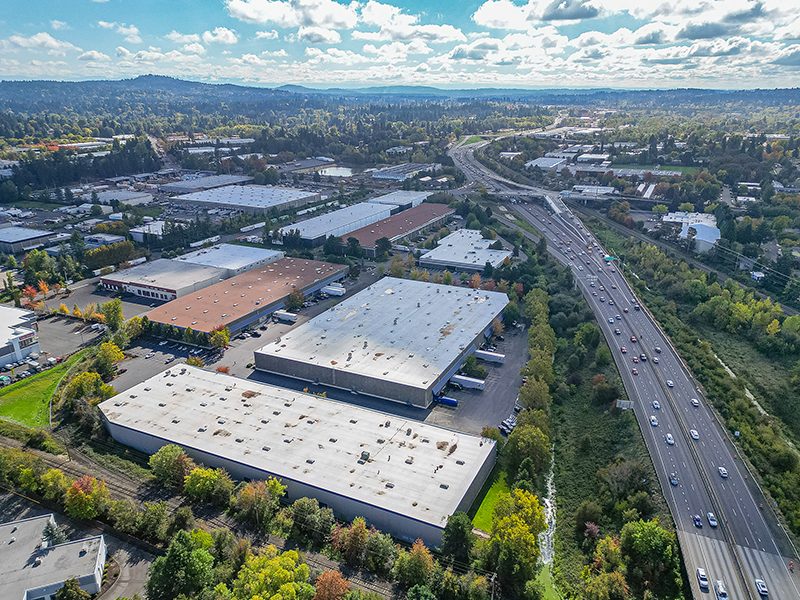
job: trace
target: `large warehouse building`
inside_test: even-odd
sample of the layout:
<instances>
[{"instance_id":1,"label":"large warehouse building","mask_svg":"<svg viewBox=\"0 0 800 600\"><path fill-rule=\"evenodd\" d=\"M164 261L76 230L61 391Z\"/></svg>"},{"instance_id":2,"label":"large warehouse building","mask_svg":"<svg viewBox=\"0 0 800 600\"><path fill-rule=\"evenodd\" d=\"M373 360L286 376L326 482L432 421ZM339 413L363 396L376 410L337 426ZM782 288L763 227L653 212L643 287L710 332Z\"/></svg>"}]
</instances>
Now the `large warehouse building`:
<instances>
[{"instance_id":1,"label":"large warehouse building","mask_svg":"<svg viewBox=\"0 0 800 600\"><path fill-rule=\"evenodd\" d=\"M408 542L420 538L433 547L439 544L449 514L468 510L495 463L494 441L299 392L178 364L99 405L110 434L118 442L150 454L169 443L179 444L196 460L207 466L226 468L235 478L260 480L274 475L286 485L288 498L313 497L333 509L338 517L348 521L359 515L378 528Z\"/></svg>"},{"instance_id":2,"label":"large warehouse building","mask_svg":"<svg viewBox=\"0 0 800 600\"><path fill-rule=\"evenodd\" d=\"M224 279L227 275L224 269L208 266L192 264L166 259L159 259L100 277L100 284L107 289L159 300L172 300L203 288Z\"/></svg>"},{"instance_id":3,"label":"large warehouse building","mask_svg":"<svg viewBox=\"0 0 800 600\"><path fill-rule=\"evenodd\" d=\"M56 235L51 231L39 230L30 228L14 226L0 228L0 252L8 254L14 254L23 252L31 249L40 247Z\"/></svg>"},{"instance_id":4,"label":"large warehouse building","mask_svg":"<svg viewBox=\"0 0 800 600\"><path fill-rule=\"evenodd\" d=\"M151 322L185 329L189 328L199 332L208 333L221 326L228 327L232 334L265 320L275 311L284 308L288 296L296 288L307 294L311 294L334 282L344 278L348 270L347 266L311 260L292 258L282 258L261 267L247 271L236 276L157 307L146 315Z\"/></svg>"},{"instance_id":5,"label":"large warehouse building","mask_svg":"<svg viewBox=\"0 0 800 600\"><path fill-rule=\"evenodd\" d=\"M201 206L239 211L254 214L266 214L274 210L281 211L300 207L309 203L318 201L322 198L319 193L278 186L248 185L235 185L215 188L175 197L173 200Z\"/></svg>"},{"instance_id":6,"label":"large warehouse building","mask_svg":"<svg viewBox=\"0 0 800 600\"><path fill-rule=\"evenodd\" d=\"M466 359L480 344L508 302L506 294L395 278L384 278L255 352L255 367L261 370L424 408L429 406Z\"/></svg>"},{"instance_id":7,"label":"large warehouse building","mask_svg":"<svg viewBox=\"0 0 800 600\"><path fill-rule=\"evenodd\" d=\"M208 266L223 269L229 277L272 263L284 257L283 252L261 248L224 243L201 249L176 257L174 260L191 264Z\"/></svg>"},{"instance_id":8,"label":"large warehouse building","mask_svg":"<svg viewBox=\"0 0 800 600\"><path fill-rule=\"evenodd\" d=\"M365 202L359 203L293 224L280 228L279 233L281 237L294 232L298 233L302 242L309 246L322 245L328 236L343 236L355 230L373 223L390 216L394 205L388 205Z\"/></svg>"},{"instance_id":9,"label":"large warehouse building","mask_svg":"<svg viewBox=\"0 0 800 600\"><path fill-rule=\"evenodd\" d=\"M235 175L209 175L211 176L199 177L178 181L161 185L159 189L163 192L170 194L185 194L227 186L248 183L252 181L254 177Z\"/></svg>"},{"instance_id":10,"label":"large warehouse building","mask_svg":"<svg viewBox=\"0 0 800 600\"><path fill-rule=\"evenodd\" d=\"M386 204L397 208L392 212L396 212L418 206L427 198L433 194L433 192L425 191L411 191L399 190L368 200L369 203Z\"/></svg>"},{"instance_id":11,"label":"large warehouse building","mask_svg":"<svg viewBox=\"0 0 800 600\"><path fill-rule=\"evenodd\" d=\"M476 230L461 229L441 239L436 247L420 257L418 264L422 267L436 269L450 269L458 271L483 271L487 262L494 267L500 267L506 260L510 260L513 253L507 250L489 248L497 241L483 238L481 232Z\"/></svg>"},{"instance_id":12,"label":"large warehouse building","mask_svg":"<svg viewBox=\"0 0 800 600\"><path fill-rule=\"evenodd\" d=\"M444 224L456 211L445 204L424 203L347 234L346 238L352 237L358 240L368 257L375 257L377 240L386 238L393 244L407 237Z\"/></svg>"}]
</instances>

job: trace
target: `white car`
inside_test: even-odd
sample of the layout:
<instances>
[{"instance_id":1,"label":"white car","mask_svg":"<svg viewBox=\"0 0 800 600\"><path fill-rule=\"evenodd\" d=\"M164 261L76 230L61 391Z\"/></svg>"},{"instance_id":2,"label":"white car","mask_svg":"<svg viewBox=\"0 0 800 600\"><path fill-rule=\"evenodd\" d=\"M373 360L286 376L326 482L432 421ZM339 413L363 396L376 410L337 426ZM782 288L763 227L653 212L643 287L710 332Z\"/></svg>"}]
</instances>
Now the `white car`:
<instances>
[{"instance_id":1,"label":"white car","mask_svg":"<svg viewBox=\"0 0 800 600\"><path fill-rule=\"evenodd\" d=\"M659 359L658 357L654 357L653 356L652 361L654 364L658 364L659 363Z\"/></svg>"},{"instance_id":2,"label":"white car","mask_svg":"<svg viewBox=\"0 0 800 600\"><path fill-rule=\"evenodd\" d=\"M709 588L709 581L706 573L703 568L697 568L696 572L699 586L701 590L707 591Z\"/></svg>"},{"instance_id":3,"label":"white car","mask_svg":"<svg viewBox=\"0 0 800 600\"><path fill-rule=\"evenodd\" d=\"M757 578L755 581L755 585L757 590L760 595L764 597L768 596L768 589L766 584L763 579Z\"/></svg>"},{"instance_id":4,"label":"white car","mask_svg":"<svg viewBox=\"0 0 800 600\"><path fill-rule=\"evenodd\" d=\"M692 398L691 401L692 406L696 407L696 408L700 406L700 403L698 399L694 398Z\"/></svg>"},{"instance_id":5,"label":"white car","mask_svg":"<svg viewBox=\"0 0 800 600\"><path fill-rule=\"evenodd\" d=\"M653 415L651 415L650 418L650 423L653 427L657 427L658 426L658 422L657 418Z\"/></svg>"},{"instance_id":6,"label":"white car","mask_svg":"<svg viewBox=\"0 0 800 600\"><path fill-rule=\"evenodd\" d=\"M721 477L724 479L728 477L728 473L725 467L719 466L718 469L718 471Z\"/></svg>"},{"instance_id":7,"label":"white car","mask_svg":"<svg viewBox=\"0 0 800 600\"><path fill-rule=\"evenodd\" d=\"M665 440L668 445L674 445L675 442L673 437L671 433L667 433L665 437Z\"/></svg>"},{"instance_id":8,"label":"white car","mask_svg":"<svg viewBox=\"0 0 800 600\"><path fill-rule=\"evenodd\" d=\"M652 403L653 408L657 410L659 410L661 407L659 401L655 400Z\"/></svg>"},{"instance_id":9,"label":"white car","mask_svg":"<svg viewBox=\"0 0 800 600\"><path fill-rule=\"evenodd\" d=\"M673 388L674 386L674 382L671 380L667 380L666 384L667 384L668 387Z\"/></svg>"},{"instance_id":10,"label":"white car","mask_svg":"<svg viewBox=\"0 0 800 600\"><path fill-rule=\"evenodd\" d=\"M691 429L689 433L693 440L699 440L699 434L696 429Z\"/></svg>"},{"instance_id":11,"label":"white car","mask_svg":"<svg viewBox=\"0 0 800 600\"><path fill-rule=\"evenodd\" d=\"M707 514L707 518L710 526L714 528L718 526L718 522L715 516L712 512L708 512Z\"/></svg>"}]
</instances>

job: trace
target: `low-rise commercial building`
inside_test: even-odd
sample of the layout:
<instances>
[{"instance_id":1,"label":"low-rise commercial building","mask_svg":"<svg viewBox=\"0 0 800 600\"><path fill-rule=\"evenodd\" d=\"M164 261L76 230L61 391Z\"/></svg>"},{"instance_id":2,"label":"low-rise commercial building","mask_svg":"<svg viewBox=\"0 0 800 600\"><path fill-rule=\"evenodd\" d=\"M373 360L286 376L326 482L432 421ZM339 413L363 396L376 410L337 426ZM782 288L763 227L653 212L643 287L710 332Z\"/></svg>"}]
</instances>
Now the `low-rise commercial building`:
<instances>
[{"instance_id":1,"label":"low-rise commercial building","mask_svg":"<svg viewBox=\"0 0 800 600\"><path fill-rule=\"evenodd\" d=\"M509 250L489 248L498 241L484 238L480 231L465 229L461 229L439 240L437 247L422 255L419 260L419 266L435 269L449 269L459 271L471 271L476 272L483 271L487 263L494 267L499 267L506 261L511 259L513 253Z\"/></svg>"},{"instance_id":2,"label":"low-rise commercial building","mask_svg":"<svg viewBox=\"0 0 800 600\"><path fill-rule=\"evenodd\" d=\"M408 237L445 224L450 217L454 214L455 210L444 204L424 203L372 224L349 233L345 239L356 238L368 257L376 257L376 244L379 239L387 238L391 244L395 244Z\"/></svg>"},{"instance_id":3,"label":"low-rise commercial building","mask_svg":"<svg viewBox=\"0 0 800 600\"><path fill-rule=\"evenodd\" d=\"M124 236L105 233L95 233L90 235L86 235L83 239L86 249L92 249L125 241L126 239Z\"/></svg>"},{"instance_id":4,"label":"low-rise commercial building","mask_svg":"<svg viewBox=\"0 0 800 600\"><path fill-rule=\"evenodd\" d=\"M527 162L525 163L525 167L529 169L538 168L544 171L552 172L557 171L567 165L569 159L558 157L543 156Z\"/></svg>"},{"instance_id":5,"label":"low-rise commercial building","mask_svg":"<svg viewBox=\"0 0 800 600\"><path fill-rule=\"evenodd\" d=\"M400 190L368 200L369 203L384 204L396 207L396 212L418 206L426 199L434 193L427 191L410 191Z\"/></svg>"},{"instance_id":6,"label":"low-rise commercial building","mask_svg":"<svg viewBox=\"0 0 800 600\"><path fill-rule=\"evenodd\" d=\"M214 267L225 271L226 277L230 277L274 262L284 257L283 252L261 248L224 243L201 249L176 257L174 260L186 263Z\"/></svg>"},{"instance_id":7,"label":"low-rise commercial building","mask_svg":"<svg viewBox=\"0 0 800 600\"><path fill-rule=\"evenodd\" d=\"M15 254L41 247L56 235L50 231L14 226L0 228L0 251L7 254Z\"/></svg>"},{"instance_id":8,"label":"low-rise commercial building","mask_svg":"<svg viewBox=\"0 0 800 600\"><path fill-rule=\"evenodd\" d=\"M38 327L36 320L36 315L33 311L4 306L0 306L0 366L4 367L10 363L22 361L32 353L39 352Z\"/></svg>"},{"instance_id":9,"label":"low-rise commercial building","mask_svg":"<svg viewBox=\"0 0 800 600\"><path fill-rule=\"evenodd\" d=\"M81 589L90 594L97 594L102 587L103 573L106 557L106 547L104 537L99 535L57 544L51 542L44 536L46 525L56 525L53 514L47 514L0 524L0 542L2 546L0 565L0 596L5 600L54 600L56 593L63 587L66 580L73 578L77 580Z\"/></svg>"},{"instance_id":10,"label":"low-rise commercial building","mask_svg":"<svg viewBox=\"0 0 800 600\"><path fill-rule=\"evenodd\" d=\"M283 227L279 231L279 239L273 240L279 243L288 235L297 234L304 245L311 246L321 245L328 236L343 236L362 227L372 224L391 215L393 205L387 205L365 202L349 206Z\"/></svg>"},{"instance_id":11,"label":"low-rise commercial building","mask_svg":"<svg viewBox=\"0 0 800 600\"><path fill-rule=\"evenodd\" d=\"M385 278L287 333L275 342L268 344L255 352L256 369L424 408L429 406L466 359L481 343L509 301L505 294L396 278Z\"/></svg>"},{"instance_id":12,"label":"low-rise commercial building","mask_svg":"<svg viewBox=\"0 0 800 600\"><path fill-rule=\"evenodd\" d=\"M157 220L132 228L129 231L132 239L139 243L145 243L151 240L157 240L162 239L166 222L161 220Z\"/></svg>"},{"instance_id":13,"label":"low-rise commercial building","mask_svg":"<svg viewBox=\"0 0 800 600\"><path fill-rule=\"evenodd\" d=\"M232 210L254 214L266 214L275 210L281 211L300 207L312 202L320 201L321 197L319 193L278 186L248 185L235 185L209 189L175 197L173 200L189 204Z\"/></svg>"},{"instance_id":14,"label":"low-rise commercial building","mask_svg":"<svg viewBox=\"0 0 800 600\"><path fill-rule=\"evenodd\" d=\"M263 266L240 274L153 309L146 315L151 322L184 330L190 328L194 331L208 334L220 327L227 327L233 335L246 328L264 321L275 311L284 308L289 295L296 289L308 295L315 293L330 283L343 279L349 270L346 266L311 260L292 258L283 258Z\"/></svg>"},{"instance_id":15,"label":"low-rise commercial building","mask_svg":"<svg viewBox=\"0 0 800 600\"><path fill-rule=\"evenodd\" d=\"M189 178L180 181L164 184L159 187L160 191L170 194L187 194L199 191L222 187L231 185L244 184L252 181L254 177L235 175L211 175L203 177Z\"/></svg>"},{"instance_id":16,"label":"low-rise commercial building","mask_svg":"<svg viewBox=\"0 0 800 600\"><path fill-rule=\"evenodd\" d=\"M167 444L176 443L203 465L225 468L236 478L259 480L274 476L287 486L288 500L311 496L329 507L344 521L362 515L368 523L407 542L419 538L433 546L439 545L449 514L469 509L495 463L495 441L464 434L416 421L299 392L179 364L100 404L100 410L110 434L118 442L150 454Z\"/></svg>"},{"instance_id":17,"label":"low-rise commercial building","mask_svg":"<svg viewBox=\"0 0 800 600\"><path fill-rule=\"evenodd\" d=\"M100 204L109 205L116 201L124 204L133 206L149 204L153 201L152 193L126 189L111 189L96 193L97 200ZM92 198L91 194L84 194L83 199L89 202Z\"/></svg>"},{"instance_id":18,"label":"low-rise commercial building","mask_svg":"<svg viewBox=\"0 0 800 600\"><path fill-rule=\"evenodd\" d=\"M410 179L423 172L435 172L441 169L441 165L437 163L405 163L379 169L372 172L372 179L400 182Z\"/></svg>"},{"instance_id":19,"label":"low-rise commercial building","mask_svg":"<svg viewBox=\"0 0 800 600\"><path fill-rule=\"evenodd\" d=\"M227 276L225 269L165 259L159 259L100 277L100 285L106 289L158 300L172 300L216 283Z\"/></svg>"}]
</instances>

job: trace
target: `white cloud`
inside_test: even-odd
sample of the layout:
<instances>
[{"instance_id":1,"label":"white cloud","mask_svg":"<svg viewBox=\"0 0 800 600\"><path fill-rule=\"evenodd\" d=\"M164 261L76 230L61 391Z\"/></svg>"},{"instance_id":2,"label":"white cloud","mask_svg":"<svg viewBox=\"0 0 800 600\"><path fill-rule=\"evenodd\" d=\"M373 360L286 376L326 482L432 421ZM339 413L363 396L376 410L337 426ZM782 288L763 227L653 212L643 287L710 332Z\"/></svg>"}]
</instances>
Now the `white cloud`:
<instances>
[{"instance_id":1,"label":"white cloud","mask_svg":"<svg viewBox=\"0 0 800 600\"><path fill-rule=\"evenodd\" d=\"M525 30L529 28L528 19L530 15L530 9L526 6L521 6L516 4L510 0L487 0L472 14L472 20L477 24L481 26L494 29L517 30Z\"/></svg>"},{"instance_id":2,"label":"white cloud","mask_svg":"<svg viewBox=\"0 0 800 600\"><path fill-rule=\"evenodd\" d=\"M360 11L361 22L368 26L377 27L379 31L353 31L352 38L372 41L421 40L432 43L464 42L467 38L461 30L449 24L420 24L418 15L404 13L400 8L374 0L369 0Z\"/></svg>"},{"instance_id":3,"label":"white cloud","mask_svg":"<svg viewBox=\"0 0 800 600\"><path fill-rule=\"evenodd\" d=\"M354 28L358 20L357 10L358 2L343 3L332 0L225 0L226 8L231 16L243 21L262 24L271 23L284 28L304 26L316 26L339 29L350 29Z\"/></svg>"},{"instance_id":4,"label":"white cloud","mask_svg":"<svg viewBox=\"0 0 800 600\"><path fill-rule=\"evenodd\" d=\"M81 48L78 47L69 42L63 41L55 38L46 32L39 32L28 37L17 35L13 35L8 38L7 44L13 48L43 50L54 56L63 56L69 51L81 52Z\"/></svg>"},{"instance_id":5,"label":"white cloud","mask_svg":"<svg viewBox=\"0 0 800 600\"><path fill-rule=\"evenodd\" d=\"M255 35L256 39L265 40L274 40L278 38L278 33L275 29L267 31L257 31Z\"/></svg>"},{"instance_id":6,"label":"white cloud","mask_svg":"<svg viewBox=\"0 0 800 600\"><path fill-rule=\"evenodd\" d=\"M123 37L127 42L136 44L143 43L137 26L123 23L111 22L101 20L96 23L102 28L112 30Z\"/></svg>"},{"instance_id":7,"label":"white cloud","mask_svg":"<svg viewBox=\"0 0 800 600\"><path fill-rule=\"evenodd\" d=\"M185 52L195 54L205 54L206 48L202 44L195 42L184 45L182 49Z\"/></svg>"},{"instance_id":8,"label":"white cloud","mask_svg":"<svg viewBox=\"0 0 800 600\"><path fill-rule=\"evenodd\" d=\"M91 50L85 52L78 56L79 61L106 62L111 60L111 57L104 53L95 50Z\"/></svg>"},{"instance_id":9,"label":"white cloud","mask_svg":"<svg viewBox=\"0 0 800 600\"><path fill-rule=\"evenodd\" d=\"M312 44L336 44L342 41L339 33L335 30L322 27L312 26L307 27L299 27L296 40Z\"/></svg>"},{"instance_id":10,"label":"white cloud","mask_svg":"<svg viewBox=\"0 0 800 600\"><path fill-rule=\"evenodd\" d=\"M165 38L176 43L185 44L195 43L200 41L200 35L195 33L188 34L184 34L179 32L175 30L173 30L165 36Z\"/></svg>"},{"instance_id":11,"label":"white cloud","mask_svg":"<svg viewBox=\"0 0 800 600\"><path fill-rule=\"evenodd\" d=\"M405 62L410 55L426 55L434 52L423 40L415 40L407 43L397 41L380 45L365 44L363 48L363 53L374 55L381 61L394 63Z\"/></svg>"},{"instance_id":12,"label":"white cloud","mask_svg":"<svg viewBox=\"0 0 800 600\"><path fill-rule=\"evenodd\" d=\"M352 65L373 62L372 58L351 51L334 48L328 48L324 50L314 47L310 47L305 50L306 57L309 57L309 64L329 63L333 63L345 65Z\"/></svg>"},{"instance_id":13,"label":"white cloud","mask_svg":"<svg viewBox=\"0 0 800 600\"><path fill-rule=\"evenodd\" d=\"M55 20L55 19L50 21L50 25L53 30L59 30L68 29L69 25L65 22L60 20Z\"/></svg>"},{"instance_id":14,"label":"white cloud","mask_svg":"<svg viewBox=\"0 0 800 600\"><path fill-rule=\"evenodd\" d=\"M238 37L234 31L224 27L217 27L210 31L205 31L202 35L202 40L206 43L218 43L230 45L238 43Z\"/></svg>"}]
</instances>

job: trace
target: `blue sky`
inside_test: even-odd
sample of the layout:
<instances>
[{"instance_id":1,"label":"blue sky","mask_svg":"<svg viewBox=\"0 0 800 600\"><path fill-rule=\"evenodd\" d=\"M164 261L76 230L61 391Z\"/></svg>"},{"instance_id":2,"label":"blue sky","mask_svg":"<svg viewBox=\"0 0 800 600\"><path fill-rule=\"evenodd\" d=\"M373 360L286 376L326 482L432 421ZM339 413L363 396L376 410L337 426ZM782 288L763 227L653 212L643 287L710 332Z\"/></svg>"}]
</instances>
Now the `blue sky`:
<instances>
[{"instance_id":1,"label":"blue sky","mask_svg":"<svg viewBox=\"0 0 800 600\"><path fill-rule=\"evenodd\" d=\"M442 1L310 0L4 0L0 21L0 79L83 79L118 78L154 73L202 81L270 86L291 83L318 86L413 84L468 88L494 86L535 87L717 87L724 88L791 87L800 85L800 0L446 0Z\"/></svg>"}]
</instances>

